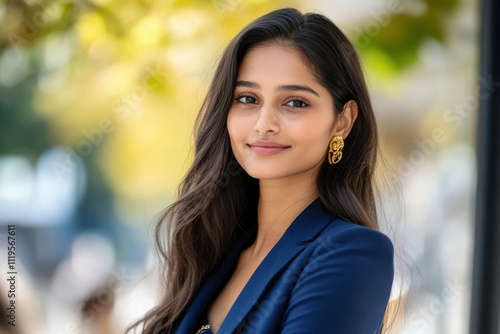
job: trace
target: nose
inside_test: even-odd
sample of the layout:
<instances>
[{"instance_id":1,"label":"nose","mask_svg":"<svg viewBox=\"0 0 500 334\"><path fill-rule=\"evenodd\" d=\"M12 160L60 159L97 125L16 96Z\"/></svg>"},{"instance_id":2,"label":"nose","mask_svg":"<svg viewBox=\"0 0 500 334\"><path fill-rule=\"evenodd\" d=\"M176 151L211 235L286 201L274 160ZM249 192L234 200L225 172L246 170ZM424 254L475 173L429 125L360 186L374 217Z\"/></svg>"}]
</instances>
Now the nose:
<instances>
[{"instance_id":1,"label":"nose","mask_svg":"<svg viewBox=\"0 0 500 334\"><path fill-rule=\"evenodd\" d=\"M258 117L255 123L254 127L254 131L262 135L264 134L277 133L280 131L279 111L271 106L267 105L263 105L258 114Z\"/></svg>"}]
</instances>

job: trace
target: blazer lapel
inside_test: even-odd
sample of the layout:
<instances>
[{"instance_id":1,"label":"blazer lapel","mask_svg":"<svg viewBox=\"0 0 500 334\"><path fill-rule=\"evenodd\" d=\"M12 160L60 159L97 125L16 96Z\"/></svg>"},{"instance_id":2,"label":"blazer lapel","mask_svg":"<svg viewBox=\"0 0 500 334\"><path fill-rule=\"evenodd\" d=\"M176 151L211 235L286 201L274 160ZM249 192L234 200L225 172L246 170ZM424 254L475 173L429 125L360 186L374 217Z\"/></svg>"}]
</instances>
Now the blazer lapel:
<instances>
[{"instance_id":1,"label":"blazer lapel","mask_svg":"<svg viewBox=\"0 0 500 334\"><path fill-rule=\"evenodd\" d=\"M306 244L314 240L319 233L334 219L324 211L321 201L317 198L295 219L278 242L271 250L260 264L247 283L234 303L218 331L218 334L222 334L235 333L240 324L250 312L268 285L279 272L303 250Z\"/></svg>"}]
</instances>

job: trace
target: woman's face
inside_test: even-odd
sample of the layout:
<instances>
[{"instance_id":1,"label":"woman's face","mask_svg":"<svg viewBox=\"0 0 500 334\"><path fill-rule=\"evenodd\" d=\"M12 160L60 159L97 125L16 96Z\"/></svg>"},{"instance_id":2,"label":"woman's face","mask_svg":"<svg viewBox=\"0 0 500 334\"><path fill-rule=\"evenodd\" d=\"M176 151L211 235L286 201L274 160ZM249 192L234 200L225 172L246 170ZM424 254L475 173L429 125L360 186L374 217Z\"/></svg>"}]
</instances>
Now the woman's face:
<instances>
[{"instance_id":1,"label":"woman's face","mask_svg":"<svg viewBox=\"0 0 500 334\"><path fill-rule=\"evenodd\" d=\"M278 179L305 173L316 172L326 157L329 141L333 135L335 117L332 97L326 89L318 83L295 49L272 44L258 46L250 50L245 56L241 64L231 107L228 114L227 124L232 150L238 162L249 175L258 179Z\"/></svg>"}]
</instances>

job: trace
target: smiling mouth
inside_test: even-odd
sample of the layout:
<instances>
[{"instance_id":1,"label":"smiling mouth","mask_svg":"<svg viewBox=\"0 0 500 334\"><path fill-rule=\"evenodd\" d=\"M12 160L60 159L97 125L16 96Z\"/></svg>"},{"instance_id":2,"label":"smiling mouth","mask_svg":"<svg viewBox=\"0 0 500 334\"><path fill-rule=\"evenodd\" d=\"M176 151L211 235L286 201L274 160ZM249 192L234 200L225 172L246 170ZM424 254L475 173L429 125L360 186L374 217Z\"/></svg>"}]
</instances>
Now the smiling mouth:
<instances>
[{"instance_id":1,"label":"smiling mouth","mask_svg":"<svg viewBox=\"0 0 500 334\"><path fill-rule=\"evenodd\" d=\"M290 147L291 146L272 146L252 145L248 145L250 149L251 150L255 153L259 155L272 155L280 153L284 151Z\"/></svg>"}]
</instances>

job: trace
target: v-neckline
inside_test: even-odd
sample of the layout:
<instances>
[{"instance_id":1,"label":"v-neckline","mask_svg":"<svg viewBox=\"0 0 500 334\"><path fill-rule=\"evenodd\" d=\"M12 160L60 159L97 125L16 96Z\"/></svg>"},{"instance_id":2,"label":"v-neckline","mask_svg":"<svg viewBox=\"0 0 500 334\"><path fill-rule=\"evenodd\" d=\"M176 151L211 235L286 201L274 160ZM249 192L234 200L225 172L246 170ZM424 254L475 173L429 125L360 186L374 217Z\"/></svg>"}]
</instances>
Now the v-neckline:
<instances>
[{"instance_id":1,"label":"v-neckline","mask_svg":"<svg viewBox=\"0 0 500 334\"><path fill-rule=\"evenodd\" d=\"M258 270L267 257L274 247L274 245L262 259L251 274L234 300L232 304L228 310L219 326L217 331L222 328L227 318L231 311L239 300L245 289L248 285L252 278ZM251 243L250 243L243 248L237 260L232 273L221 289L215 296L211 303L209 303L206 314L208 323L212 330L213 334L215 334L212 324L209 318L210 311L215 301L220 295L231 279L232 279L235 272L238 267L242 254L247 250Z\"/></svg>"},{"instance_id":2,"label":"v-neckline","mask_svg":"<svg viewBox=\"0 0 500 334\"><path fill-rule=\"evenodd\" d=\"M285 242L285 237L294 223L299 219L303 219L304 215L310 214L313 209L316 205L321 205L320 199L316 198L303 209L292 222L273 246L263 258L250 276L224 317L218 328L217 333L214 332L208 317L210 309L212 306L215 300L220 294L234 274L234 272L238 266L242 253L245 252L255 239L257 232L258 224L252 225L249 231L252 238L248 238L240 253L232 271L227 281L223 284L221 289L215 296L211 303L209 303L207 310L207 320L211 327L213 334L217 334L222 327L229 321L228 317L240 300L248 288L253 277L259 274L259 270L277 247L281 243Z\"/></svg>"}]
</instances>

